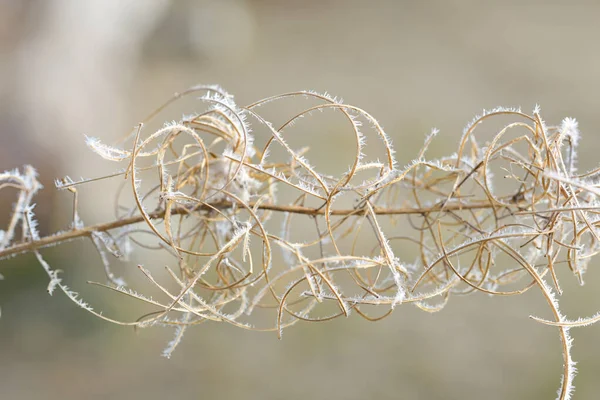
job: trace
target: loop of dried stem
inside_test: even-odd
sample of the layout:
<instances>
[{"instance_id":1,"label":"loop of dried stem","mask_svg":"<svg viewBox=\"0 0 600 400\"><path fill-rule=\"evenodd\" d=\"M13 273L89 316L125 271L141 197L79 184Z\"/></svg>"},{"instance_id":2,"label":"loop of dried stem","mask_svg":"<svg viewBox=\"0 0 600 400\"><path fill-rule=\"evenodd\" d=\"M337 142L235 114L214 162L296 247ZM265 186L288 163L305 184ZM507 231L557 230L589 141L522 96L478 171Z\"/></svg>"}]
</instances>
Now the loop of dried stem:
<instances>
[{"instance_id":1,"label":"loop of dried stem","mask_svg":"<svg viewBox=\"0 0 600 400\"><path fill-rule=\"evenodd\" d=\"M133 142L122 149L88 138L87 145L102 158L123 164L121 170L104 178L125 178L134 202L129 205L117 201L115 221L84 227L75 210L72 230L41 238L35 228L32 199L39 186L32 168L0 174L0 188L16 188L19 197L7 229L0 232L0 258L32 250L50 277L49 291L59 288L78 304L103 319L129 326L176 326L176 335L163 354L169 357L188 327L207 321L222 321L247 329L278 331L301 321L325 321L354 312L369 321L388 317L395 306L410 303L428 312L440 311L452 296L478 292L509 297L536 288L548 303L554 320L534 319L559 328L564 358L564 375L558 399L570 398L574 368L570 355L569 328L596 323L598 316L571 322L561 315L554 292L561 293L556 269L567 267L581 283L590 259L600 251L598 198L600 191L594 181L600 170L578 175L575 166L579 134L575 120L567 118L557 127L546 126L537 109L530 115L514 109L494 109L473 120L467 127L454 154L430 161L425 154L437 131L428 136L417 158L402 169L397 166L391 142L377 120L365 111L326 95L303 91L271 97L240 108L229 94L215 86L198 86L176 95L147 118L152 119L164 108L183 96L200 93L208 109L146 135L141 123L122 143ZM40 255L40 248L80 237L89 237L100 253L109 284L94 283L147 304L155 310L131 321L116 321L95 311L66 286ZM356 152L348 169L337 177L323 173L308 160L306 150L288 144L288 130L301 119L316 111L339 112L347 123ZM165 296L162 302L132 290L111 272L109 255L124 258L135 246L165 252L173 261L167 267L167 281L161 282L151 271L140 266L141 273ZM260 106L297 97L316 102L276 127L259 113ZM253 314L275 312L274 325L251 326ZM99 178L75 182L66 177L56 185L77 194L76 188ZM277 190L294 194L294 202L278 202ZM511 122L498 129L482 129L508 117ZM487 141L478 136L490 131L495 132Z\"/></svg>"}]
</instances>

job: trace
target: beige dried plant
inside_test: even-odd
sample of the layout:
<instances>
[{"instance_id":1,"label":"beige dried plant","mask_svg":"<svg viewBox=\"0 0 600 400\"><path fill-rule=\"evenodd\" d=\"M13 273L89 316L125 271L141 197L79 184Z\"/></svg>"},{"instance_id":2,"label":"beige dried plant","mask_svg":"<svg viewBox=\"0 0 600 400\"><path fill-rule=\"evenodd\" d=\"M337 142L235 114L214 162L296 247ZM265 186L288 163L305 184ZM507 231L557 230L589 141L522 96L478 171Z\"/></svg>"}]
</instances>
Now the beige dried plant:
<instances>
[{"instance_id":1,"label":"beige dried plant","mask_svg":"<svg viewBox=\"0 0 600 400\"><path fill-rule=\"evenodd\" d=\"M438 131L431 132L413 163L398 166L390 139L372 115L326 94L304 91L270 97L240 108L230 95L217 86L197 86L176 95L147 118L145 123L183 96L200 94L207 110L168 124L156 132L146 133L141 123L122 143L132 143L127 147L110 146L88 137L87 146L104 159L121 164L121 169L110 176L77 181L66 178L56 182L56 187L73 192L75 201L72 229L40 238L33 210L34 195L41 187L31 166L0 174L0 189L11 187L20 191L8 227L0 233L0 259L32 251L50 278L49 293L59 290L85 310L107 321L136 327L169 326L177 331L163 354L169 357L189 327L208 321L226 322L242 328L278 332L301 321L325 321L353 313L371 321L387 317L399 305L412 304L427 312L438 312L452 296L478 292L500 296L519 295L531 289L539 291L548 304L552 319L531 318L559 329L565 365L558 399L570 399L575 368L570 353L569 329L598 322L600 315L571 321L560 313L557 293L562 295L556 270L568 268L581 283L589 261L600 250L598 169L581 174L576 171L576 151L580 136L575 119L565 118L559 126L545 125L538 107L530 114L504 107L485 112L467 125L454 153L430 161L425 153ZM78 238L89 238L100 252L108 283L93 283L150 305L155 311L132 321L117 321L93 309L68 287L40 254L41 248ZM306 148L294 149L286 134L293 124L317 111L338 112L347 125L347 140L355 144L352 161L345 172L335 176L321 172L306 159ZM113 221L86 227L77 214L77 188L107 178L126 180L121 190L131 192L129 204L117 195L117 216ZM162 302L130 288L110 271L111 256L122 258L143 247L171 255L166 281L140 264L139 268L149 284L165 295ZM259 114L261 105L297 97L314 104L276 126ZM481 131L494 132L489 138L480 138Z\"/></svg>"}]
</instances>

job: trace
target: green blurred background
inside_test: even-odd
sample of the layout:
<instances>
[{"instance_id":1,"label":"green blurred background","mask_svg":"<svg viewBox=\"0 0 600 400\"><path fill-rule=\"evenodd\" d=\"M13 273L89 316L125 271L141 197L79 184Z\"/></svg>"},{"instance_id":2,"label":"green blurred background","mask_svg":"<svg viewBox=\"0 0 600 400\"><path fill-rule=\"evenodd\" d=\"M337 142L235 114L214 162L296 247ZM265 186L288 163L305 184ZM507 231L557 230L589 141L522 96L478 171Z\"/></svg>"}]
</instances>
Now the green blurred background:
<instances>
[{"instance_id":1,"label":"green blurred background","mask_svg":"<svg viewBox=\"0 0 600 400\"><path fill-rule=\"evenodd\" d=\"M36 201L43 234L68 227L71 198L54 190L52 181L67 174L75 178L96 176L113 170L85 149L83 133L109 142L120 137L172 93L197 83L218 83L235 95L239 105L290 90L313 89L338 95L375 115L394 141L401 166L412 160L432 126L442 129L431 150L437 155L452 152L466 122L483 109L501 105L532 109L538 102L548 123L558 123L565 115L578 118L583 135L579 169L588 170L598 162L600 40L600 3L593 1L422 1L249 1L5 0L0 2L0 171L32 163L46 187ZM190 330L170 361L159 355L173 332L154 328L139 332L98 321L58 294L48 297L46 275L28 255L0 262L5 281L0 281L0 399L204 398L221 399L551 399L559 386L562 362L557 331L529 320L528 314L547 315L545 304L537 291L516 298L491 298L480 294L453 299L441 313L430 315L409 306L399 307L389 319L373 324L356 317L320 324L300 324L286 331L282 342L274 334L247 332L227 325L205 324ZM135 305L84 284L87 279L102 279L101 264L89 243L77 242L43 251L52 266L64 270L65 279L88 300L111 315L135 316ZM577 377L575 399L599 399L600 327L574 330L574 357L581 372ZM569 274L563 276L563 312L572 317L592 315L600 308L600 275L593 261L583 288ZM111 217L111 195L100 185L82 193L82 215L87 224L106 221ZM152 264L144 254L129 264L118 265L118 272L136 283L135 261ZM1 222L5 222L15 196L7 191L0 192ZM334 130L317 138L325 147L341 141ZM322 130L306 128L305 137L308 145ZM330 151L326 162L334 164L344 156ZM195 111L194 106L176 110L175 116Z\"/></svg>"}]
</instances>

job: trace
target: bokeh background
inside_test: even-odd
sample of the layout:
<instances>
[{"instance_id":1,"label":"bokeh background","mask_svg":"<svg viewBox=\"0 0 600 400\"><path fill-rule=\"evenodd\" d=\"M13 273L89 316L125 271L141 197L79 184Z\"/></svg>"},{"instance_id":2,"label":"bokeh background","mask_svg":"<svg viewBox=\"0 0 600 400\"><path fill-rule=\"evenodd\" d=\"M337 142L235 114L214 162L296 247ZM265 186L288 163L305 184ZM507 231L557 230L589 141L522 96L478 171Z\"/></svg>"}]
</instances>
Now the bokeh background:
<instances>
[{"instance_id":1,"label":"bokeh background","mask_svg":"<svg viewBox=\"0 0 600 400\"><path fill-rule=\"evenodd\" d=\"M236 96L240 104L292 90L311 89L332 93L375 114L395 143L401 165L411 160L432 126L442 129L431 151L440 153L452 151L465 123L484 108L518 105L529 111L538 102L548 123L558 123L565 115L578 118L583 135L579 169L589 169L598 162L600 114L599 2L592 1L383 1L343 0L258 1L2 0L0 6L0 171L32 163L46 187L36 201L43 234L68 227L71 198L53 189L53 180L64 175L91 177L112 170L84 148L83 133L109 142L119 138L172 93L197 83L218 83ZM163 398L256 399L551 399L558 388L562 365L557 331L529 320L528 314L547 315L542 297L534 291L516 298L491 298L480 294L453 299L441 313L429 315L411 306L399 307L391 317L375 324L356 317L320 324L303 323L286 331L282 342L274 334L247 332L227 325L205 324L190 331L170 361L159 355L173 332L156 328L139 332L98 321L59 295L48 297L46 275L29 255L0 261L4 281L0 281L0 397L4 399L159 399ZM80 242L43 251L46 257L87 300L115 316L136 308L85 284L86 279L101 277L101 264L90 245ZM576 399L597 399L600 395L599 326L574 330L574 357L581 372L576 379ZM586 286L579 288L568 274L564 278L563 311L573 317L590 315L600 309L600 274L596 260L589 269ZM99 186L81 194L83 220L92 224L110 219L110 195ZM305 138L329 149L327 161L336 164L338 136L307 128ZM0 222L4 223L14 198L2 191ZM133 280L138 275L133 263L119 267L122 274Z\"/></svg>"}]
</instances>

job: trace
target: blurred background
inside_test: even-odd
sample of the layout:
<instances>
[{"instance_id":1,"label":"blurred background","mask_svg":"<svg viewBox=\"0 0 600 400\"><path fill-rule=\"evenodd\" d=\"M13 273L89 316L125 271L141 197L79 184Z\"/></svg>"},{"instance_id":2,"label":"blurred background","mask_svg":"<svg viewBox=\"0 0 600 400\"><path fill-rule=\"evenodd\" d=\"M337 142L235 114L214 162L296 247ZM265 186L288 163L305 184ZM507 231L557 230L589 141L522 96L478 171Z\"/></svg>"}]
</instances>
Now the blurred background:
<instances>
[{"instance_id":1,"label":"blurred background","mask_svg":"<svg viewBox=\"0 0 600 400\"><path fill-rule=\"evenodd\" d=\"M401 166L412 160L432 126L442 130L431 149L436 154L452 153L465 124L485 107L520 106L527 112L539 103L547 123L559 123L566 115L578 118L582 132L581 171L598 165L600 106L599 2L589 1L511 1L496 2L313 0L295 1L253 0L185 1L79 0L2 0L0 6L0 171L33 164L45 186L36 203L43 235L65 228L70 224L71 197L54 189L53 180L68 174L73 178L98 176L114 169L86 150L83 134L111 142L121 137L170 95L197 83L217 83L236 96L238 104L247 104L267 96L303 88L329 92L374 114L394 141ZM286 331L282 342L272 333L246 332L228 325L205 324L189 331L170 361L159 356L173 333L169 330L151 329L138 332L99 321L59 295L48 297L46 275L30 255L0 261L0 308L0 392L3 399L197 398L210 399L551 399L558 388L562 362L557 331L529 320L528 315L549 315L539 292L508 298L482 296L454 297L442 312L429 315L411 306L399 307L391 317L375 324L356 317L320 324L302 323ZM113 316L136 308L85 284L87 279L102 277L100 260L87 243L79 242L45 250L44 255L86 299ZM581 372L575 380L577 400L599 398L600 326L574 330L575 345L573 355ZM562 310L571 317L593 315L600 307L600 274L593 261L583 288L570 275L563 278ZM101 191L102 184L82 194L82 218L89 224L110 220L110 195ZM1 224L5 224L14 197L12 192L0 192ZM139 275L132 263L118 267L128 279ZM319 139L325 146L340 142L334 130ZM314 141L321 131L307 124L306 142ZM195 110L177 109L172 119ZM337 156L330 150L327 161L336 164Z\"/></svg>"}]
</instances>

